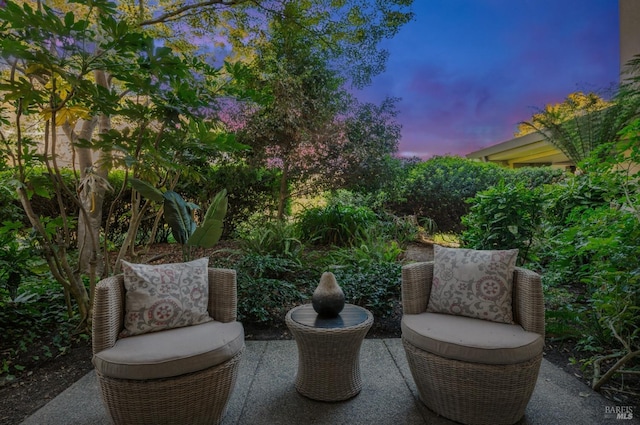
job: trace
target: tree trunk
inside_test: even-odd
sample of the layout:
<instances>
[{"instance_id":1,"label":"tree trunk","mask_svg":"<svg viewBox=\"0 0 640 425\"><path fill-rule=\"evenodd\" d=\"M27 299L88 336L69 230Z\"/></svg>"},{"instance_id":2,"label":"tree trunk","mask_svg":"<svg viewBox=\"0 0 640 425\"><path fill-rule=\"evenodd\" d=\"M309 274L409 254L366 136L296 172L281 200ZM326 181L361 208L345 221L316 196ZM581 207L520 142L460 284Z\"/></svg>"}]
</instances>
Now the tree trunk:
<instances>
[{"instance_id":1,"label":"tree trunk","mask_svg":"<svg viewBox=\"0 0 640 425\"><path fill-rule=\"evenodd\" d=\"M283 161L282 175L280 181L279 197L277 218L281 221L284 217L284 212L287 200L289 196L288 187L288 181L289 169L287 161Z\"/></svg>"},{"instance_id":2,"label":"tree trunk","mask_svg":"<svg viewBox=\"0 0 640 425\"><path fill-rule=\"evenodd\" d=\"M101 273L104 268L104 259L100 247L100 233L102 226L103 205L106 191L108 187L108 168L104 165L109 161L103 161L103 156L109 156L110 152L101 151L97 152L93 151L89 148L78 148L78 157L81 179L81 185L79 192L79 199L86 210L86 214L80 214L78 220L79 272L88 273L90 278L92 295L96 279ZM98 134L107 133L111 128L110 117L103 114L97 119ZM96 123L92 120L91 124L84 123L79 137L87 140L91 140ZM108 77L104 71L95 71L96 85L108 88L109 84ZM93 155L99 154L98 160L94 161Z\"/></svg>"},{"instance_id":3,"label":"tree trunk","mask_svg":"<svg viewBox=\"0 0 640 425\"><path fill-rule=\"evenodd\" d=\"M70 293L77 304L80 317L81 323L86 324L89 330L91 323L90 297L86 290L81 278L69 265L66 257L67 253L63 245L60 251L51 247L57 245L49 239L47 232L42 222L39 217L34 211L28 196L24 188L18 188L18 194L19 198L25 212L31 224L36 231L43 239L43 251L45 259L53 276L63 287L66 293ZM70 316L72 315L72 311L70 311Z\"/></svg>"}]
</instances>

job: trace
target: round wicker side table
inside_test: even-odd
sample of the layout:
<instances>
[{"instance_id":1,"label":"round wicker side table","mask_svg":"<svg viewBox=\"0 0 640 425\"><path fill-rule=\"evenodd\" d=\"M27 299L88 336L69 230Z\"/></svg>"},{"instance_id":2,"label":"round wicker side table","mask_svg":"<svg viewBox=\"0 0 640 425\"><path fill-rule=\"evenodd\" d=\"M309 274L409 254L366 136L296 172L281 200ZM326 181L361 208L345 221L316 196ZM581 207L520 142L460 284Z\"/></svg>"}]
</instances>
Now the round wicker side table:
<instances>
[{"instance_id":1,"label":"round wicker side table","mask_svg":"<svg viewBox=\"0 0 640 425\"><path fill-rule=\"evenodd\" d=\"M309 303L288 311L285 321L297 343L299 358L295 386L299 393L311 399L323 401L339 401L348 399L358 394L362 387L359 360L359 354L363 339L373 323L373 315L367 309L347 303L338 317L327 319L319 317Z\"/></svg>"}]
</instances>

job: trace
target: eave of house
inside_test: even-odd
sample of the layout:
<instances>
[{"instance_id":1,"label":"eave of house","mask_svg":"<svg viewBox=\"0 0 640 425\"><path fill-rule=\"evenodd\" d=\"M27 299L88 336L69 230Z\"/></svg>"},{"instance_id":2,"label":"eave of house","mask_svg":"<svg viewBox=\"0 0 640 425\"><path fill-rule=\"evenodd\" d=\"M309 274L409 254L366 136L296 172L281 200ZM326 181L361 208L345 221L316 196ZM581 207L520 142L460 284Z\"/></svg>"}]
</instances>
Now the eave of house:
<instances>
[{"instance_id":1,"label":"eave of house","mask_svg":"<svg viewBox=\"0 0 640 425\"><path fill-rule=\"evenodd\" d=\"M513 168L528 165L540 165L545 164L560 167L575 165L559 150L544 140L540 133L532 133L527 135L496 144L467 154L467 158L490 162L495 162ZM640 0L619 0L620 71L622 71L630 60L640 53L640 47L638 41L640 37ZM621 79L630 78L628 74L620 73Z\"/></svg>"},{"instance_id":2,"label":"eave of house","mask_svg":"<svg viewBox=\"0 0 640 425\"><path fill-rule=\"evenodd\" d=\"M565 166L572 165L571 161L558 149L545 140L540 133L535 132L484 148L470 153L466 155L467 158L480 160L486 162L494 162L512 168L516 168L524 166L537 166L542 165Z\"/></svg>"}]
</instances>

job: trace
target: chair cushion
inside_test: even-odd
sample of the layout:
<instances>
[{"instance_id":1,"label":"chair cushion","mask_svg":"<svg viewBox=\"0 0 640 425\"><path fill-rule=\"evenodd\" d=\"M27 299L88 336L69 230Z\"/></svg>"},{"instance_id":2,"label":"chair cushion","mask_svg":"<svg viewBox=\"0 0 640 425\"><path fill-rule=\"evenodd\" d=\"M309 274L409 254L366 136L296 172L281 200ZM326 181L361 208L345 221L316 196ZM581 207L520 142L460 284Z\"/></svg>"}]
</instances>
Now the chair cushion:
<instances>
[{"instance_id":1,"label":"chair cushion","mask_svg":"<svg viewBox=\"0 0 640 425\"><path fill-rule=\"evenodd\" d=\"M518 253L518 249L508 250L482 250L447 248L434 245L434 266L432 286L426 312L453 314L503 323L513 324L512 297L513 276Z\"/></svg>"},{"instance_id":2,"label":"chair cushion","mask_svg":"<svg viewBox=\"0 0 640 425\"><path fill-rule=\"evenodd\" d=\"M244 347L244 331L241 322L224 323L212 321L203 324L150 333L119 339L114 346L96 353L93 358L93 363L97 371L105 376L122 379L143 380L166 378L203 370L223 363L230 359Z\"/></svg>"},{"instance_id":3,"label":"chair cushion","mask_svg":"<svg viewBox=\"0 0 640 425\"><path fill-rule=\"evenodd\" d=\"M208 258L202 258L194 261L170 264L151 265L145 264L133 264L122 260L125 289L125 308L124 329L121 333L121 337L143 334L144 333L204 323L212 320L207 310L209 293L208 276Z\"/></svg>"},{"instance_id":4,"label":"chair cushion","mask_svg":"<svg viewBox=\"0 0 640 425\"><path fill-rule=\"evenodd\" d=\"M515 364L528 361L542 352L544 344L543 337L536 333L525 331L520 325L499 323L460 316L435 313L423 313L412 315L403 315L401 323L402 337L418 348L445 358L454 359L467 362L487 364Z\"/></svg>"}]
</instances>

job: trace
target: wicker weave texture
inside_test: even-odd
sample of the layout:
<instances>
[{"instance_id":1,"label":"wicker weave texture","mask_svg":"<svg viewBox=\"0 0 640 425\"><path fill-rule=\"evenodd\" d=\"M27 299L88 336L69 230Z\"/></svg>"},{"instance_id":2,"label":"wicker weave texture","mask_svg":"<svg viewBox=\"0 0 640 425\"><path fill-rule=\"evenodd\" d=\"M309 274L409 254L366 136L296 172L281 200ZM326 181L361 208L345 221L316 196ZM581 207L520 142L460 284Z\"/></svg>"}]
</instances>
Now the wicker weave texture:
<instances>
[{"instance_id":1,"label":"wicker weave texture","mask_svg":"<svg viewBox=\"0 0 640 425\"><path fill-rule=\"evenodd\" d=\"M403 338L403 343L412 375L417 385L421 400L435 412L456 421L468 424L512 424L521 419L535 387L542 357L541 352L526 362L510 365L489 365L477 363L469 363L442 357L415 347ZM516 267L513 282L513 301L514 321L528 331L537 333L544 337L544 301L540 276L532 271ZM420 314L426 310L433 277L433 262L412 263L403 267L402 282L403 309L405 314Z\"/></svg>"},{"instance_id":2,"label":"wicker weave texture","mask_svg":"<svg viewBox=\"0 0 640 425\"><path fill-rule=\"evenodd\" d=\"M231 269L209 268L209 301L208 310L210 315L214 320L225 323L236 321L237 315L237 292L236 271Z\"/></svg>"},{"instance_id":3,"label":"wicker weave texture","mask_svg":"<svg viewBox=\"0 0 640 425\"><path fill-rule=\"evenodd\" d=\"M367 319L358 325L341 328L318 328L302 325L292 320L291 315L294 309L288 312L285 319L287 325L296 341L299 355L295 387L299 393L311 399L323 401L339 401L351 398L358 394L362 388L359 354L363 339L373 323L373 315L367 310Z\"/></svg>"},{"instance_id":4,"label":"wicker weave texture","mask_svg":"<svg viewBox=\"0 0 640 425\"><path fill-rule=\"evenodd\" d=\"M542 353L529 361L511 365L488 365L464 362L444 358L422 350L403 340L409 366L416 383L421 400L433 411L452 420L466 424L483 425L514 424L523 417L529 400L534 390L542 358Z\"/></svg>"},{"instance_id":5,"label":"wicker weave texture","mask_svg":"<svg viewBox=\"0 0 640 425\"><path fill-rule=\"evenodd\" d=\"M402 267L402 285L401 290L403 309L403 314L418 314L426 311L431 289L431 283L433 276L434 262L420 262L406 265Z\"/></svg>"},{"instance_id":6,"label":"wicker weave texture","mask_svg":"<svg viewBox=\"0 0 640 425\"><path fill-rule=\"evenodd\" d=\"M516 267L514 274L514 288L513 301L514 321L519 324L527 331L538 333L544 338L545 332L545 325L544 298L540 275L532 271L522 268Z\"/></svg>"},{"instance_id":7,"label":"wicker weave texture","mask_svg":"<svg viewBox=\"0 0 640 425\"><path fill-rule=\"evenodd\" d=\"M230 360L218 366L201 371L173 378L160 380L123 380L106 377L97 373L102 398L112 421L116 424L143 425L179 425L220 424L226 412L228 402L237 379L239 364L244 349Z\"/></svg>"},{"instance_id":8,"label":"wicker weave texture","mask_svg":"<svg viewBox=\"0 0 640 425\"><path fill-rule=\"evenodd\" d=\"M124 319L125 300L124 279L123 275L117 275L102 280L96 285L94 299L92 325L92 348L93 354L114 346L118 338L119 332L123 329Z\"/></svg>"},{"instance_id":9,"label":"wicker weave texture","mask_svg":"<svg viewBox=\"0 0 640 425\"><path fill-rule=\"evenodd\" d=\"M125 380L106 377L96 371L103 401L111 420L116 424L142 425L171 424L189 425L194 424L219 424L226 413L227 404L236 382L239 364L244 348L225 363L204 370L181 376L158 380ZM125 295L123 275L117 275L102 280L96 286L94 299L92 347L94 354L115 345L124 323ZM208 308L210 316L221 322L235 321L237 312L237 295L236 274L234 270L209 268L209 286L210 296Z\"/></svg>"}]
</instances>

